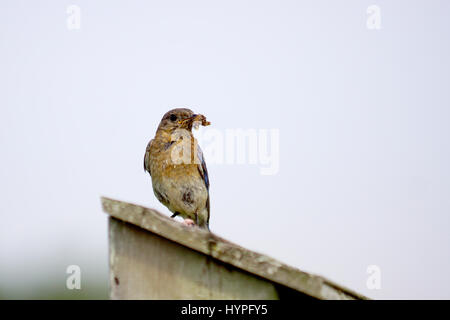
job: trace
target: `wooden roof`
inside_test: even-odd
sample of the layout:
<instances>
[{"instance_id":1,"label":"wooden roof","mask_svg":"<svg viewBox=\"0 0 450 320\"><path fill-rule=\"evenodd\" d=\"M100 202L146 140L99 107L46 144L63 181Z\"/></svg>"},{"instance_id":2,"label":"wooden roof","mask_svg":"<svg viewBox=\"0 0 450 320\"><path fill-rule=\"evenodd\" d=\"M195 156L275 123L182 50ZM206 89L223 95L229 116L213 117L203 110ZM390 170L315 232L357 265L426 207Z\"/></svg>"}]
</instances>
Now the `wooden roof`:
<instances>
[{"instance_id":1,"label":"wooden roof","mask_svg":"<svg viewBox=\"0 0 450 320\"><path fill-rule=\"evenodd\" d=\"M290 288L318 299L336 299L340 300L357 299L367 299L366 297L320 276L305 272L276 260L266 255L249 250L224 239L206 230L195 227L189 227L153 209L104 197L101 198L103 210L111 216L122 221L129 223L181 245L214 258L220 261L273 282Z\"/></svg>"}]
</instances>

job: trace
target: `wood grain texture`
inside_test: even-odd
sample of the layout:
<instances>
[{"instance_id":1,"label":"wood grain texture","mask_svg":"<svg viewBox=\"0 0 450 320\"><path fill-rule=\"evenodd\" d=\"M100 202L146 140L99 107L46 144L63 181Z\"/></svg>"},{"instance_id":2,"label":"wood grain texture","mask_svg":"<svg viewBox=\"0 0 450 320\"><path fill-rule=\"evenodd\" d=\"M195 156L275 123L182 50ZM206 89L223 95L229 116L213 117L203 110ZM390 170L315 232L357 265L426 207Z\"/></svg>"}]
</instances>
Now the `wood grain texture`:
<instances>
[{"instance_id":1,"label":"wood grain texture","mask_svg":"<svg viewBox=\"0 0 450 320\"><path fill-rule=\"evenodd\" d=\"M210 257L116 219L110 217L109 226L110 248L110 295L112 299L262 299L278 299L278 293L275 287L271 282L249 274L231 266L227 267Z\"/></svg>"},{"instance_id":2,"label":"wood grain texture","mask_svg":"<svg viewBox=\"0 0 450 320\"><path fill-rule=\"evenodd\" d=\"M278 286L286 287L305 295L318 299L367 299L366 297L332 282L322 277L301 271L267 256L244 248L230 242L204 229L196 227L188 227L152 209L103 197L102 202L103 210L113 217L138 227L142 234L130 233L112 223L110 231L110 261L112 292L112 298L118 298L125 297L122 292L128 292L127 297L133 296L130 292L132 285L140 288L138 283L128 275L120 274L120 270L140 270L141 273L150 268L155 273L159 274L158 279L164 278L163 270L156 272L158 260L150 259L151 251L156 256L163 257L161 261L172 265L171 270L178 280L185 271L194 280L199 269L189 271L188 264L204 266L207 260L211 262L211 274L216 273L222 277L231 277L223 269L229 266L241 271L246 274L250 274L259 280L264 279ZM219 284L219 280L214 278L210 283L199 283L198 296L205 297L209 295L233 299L230 290L235 289L234 284L229 284L221 290L211 288L213 283ZM173 299L184 295L180 293L163 294L146 293L146 297L158 299ZM162 282L145 278L140 285L145 286L160 288ZM126 284L125 288L120 291L114 291L115 277L122 283ZM172 257L168 257L160 252L163 247L171 253ZM231 281L252 281L243 276L238 276L240 280L235 279ZM269 294L264 293L268 298L277 298L275 291ZM254 286L261 286L268 290L263 284L256 281ZM183 290L190 287L184 281ZM165 273L166 280L170 273Z\"/></svg>"}]
</instances>

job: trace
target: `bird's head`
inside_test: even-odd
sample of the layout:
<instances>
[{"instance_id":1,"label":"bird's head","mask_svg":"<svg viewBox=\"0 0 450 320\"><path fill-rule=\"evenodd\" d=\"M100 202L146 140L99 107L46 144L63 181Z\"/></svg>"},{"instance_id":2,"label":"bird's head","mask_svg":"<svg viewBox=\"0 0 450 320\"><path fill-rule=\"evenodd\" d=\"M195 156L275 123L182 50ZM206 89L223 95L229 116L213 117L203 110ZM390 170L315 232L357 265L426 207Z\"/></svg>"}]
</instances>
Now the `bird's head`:
<instances>
[{"instance_id":1,"label":"bird's head","mask_svg":"<svg viewBox=\"0 0 450 320\"><path fill-rule=\"evenodd\" d=\"M195 114L192 110L185 108L178 108L169 111L164 115L159 125L158 130L162 130L172 132L177 129L185 129L191 131L193 127L197 127L200 125L206 126L210 124L210 122L206 121L206 117L200 114Z\"/></svg>"}]
</instances>

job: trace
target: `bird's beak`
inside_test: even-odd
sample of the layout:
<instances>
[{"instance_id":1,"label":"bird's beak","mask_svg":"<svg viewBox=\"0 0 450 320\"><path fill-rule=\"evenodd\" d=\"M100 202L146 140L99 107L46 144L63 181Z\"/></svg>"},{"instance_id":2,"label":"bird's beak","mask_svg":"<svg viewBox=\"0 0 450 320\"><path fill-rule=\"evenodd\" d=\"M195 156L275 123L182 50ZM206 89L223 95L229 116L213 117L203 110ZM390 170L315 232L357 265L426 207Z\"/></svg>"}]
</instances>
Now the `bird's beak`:
<instances>
[{"instance_id":1,"label":"bird's beak","mask_svg":"<svg viewBox=\"0 0 450 320\"><path fill-rule=\"evenodd\" d=\"M200 125L206 126L210 125L210 122L206 120L206 117L200 114L194 114L190 117L182 120L179 120L178 123L183 127L190 129L194 126L196 129Z\"/></svg>"}]
</instances>

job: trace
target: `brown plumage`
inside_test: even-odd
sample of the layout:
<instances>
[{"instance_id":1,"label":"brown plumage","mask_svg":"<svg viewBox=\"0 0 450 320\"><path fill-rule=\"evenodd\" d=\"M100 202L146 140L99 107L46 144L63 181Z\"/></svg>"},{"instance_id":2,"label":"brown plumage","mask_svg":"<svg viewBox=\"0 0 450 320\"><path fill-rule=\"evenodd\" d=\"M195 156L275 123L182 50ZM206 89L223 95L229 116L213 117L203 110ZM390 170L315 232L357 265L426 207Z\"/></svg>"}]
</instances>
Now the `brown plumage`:
<instances>
[{"instance_id":1,"label":"brown plumage","mask_svg":"<svg viewBox=\"0 0 450 320\"><path fill-rule=\"evenodd\" d=\"M152 179L153 191L158 200L174 213L172 217L179 215L184 218L187 224L194 223L201 227L208 228L210 212L209 197L209 178L202 151L192 133L192 127L198 125L209 125L204 116L194 114L190 109L181 108L171 110L164 115L159 125L154 138L147 144L144 160L144 169L149 172Z\"/></svg>"}]
</instances>

